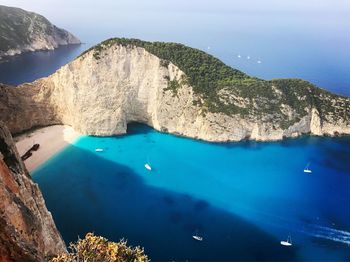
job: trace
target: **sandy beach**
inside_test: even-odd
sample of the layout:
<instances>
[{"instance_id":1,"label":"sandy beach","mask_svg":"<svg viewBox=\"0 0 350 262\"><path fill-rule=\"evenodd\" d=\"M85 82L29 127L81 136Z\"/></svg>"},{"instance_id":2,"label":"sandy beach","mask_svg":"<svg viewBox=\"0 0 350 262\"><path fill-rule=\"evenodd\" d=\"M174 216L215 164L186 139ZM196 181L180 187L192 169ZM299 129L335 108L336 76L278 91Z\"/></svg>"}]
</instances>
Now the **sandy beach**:
<instances>
[{"instance_id":1,"label":"sandy beach","mask_svg":"<svg viewBox=\"0 0 350 262\"><path fill-rule=\"evenodd\" d=\"M40 148L36 151L32 151L33 155L24 161L25 164L29 172L31 172L36 168L42 164L55 154L60 151L80 137L80 134L75 131L72 127L63 125L55 125L47 127L40 128L18 136L14 137L18 151L21 156L36 143L40 144Z\"/></svg>"}]
</instances>

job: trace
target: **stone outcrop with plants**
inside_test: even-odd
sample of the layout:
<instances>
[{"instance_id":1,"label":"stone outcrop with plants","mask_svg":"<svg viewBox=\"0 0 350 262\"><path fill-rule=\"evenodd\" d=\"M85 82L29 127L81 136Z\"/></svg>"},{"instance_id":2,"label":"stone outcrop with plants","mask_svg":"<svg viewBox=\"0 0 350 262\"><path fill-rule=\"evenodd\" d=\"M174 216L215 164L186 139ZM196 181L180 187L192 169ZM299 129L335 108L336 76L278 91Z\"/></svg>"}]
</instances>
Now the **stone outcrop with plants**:
<instances>
[{"instance_id":1,"label":"stone outcrop with plants","mask_svg":"<svg viewBox=\"0 0 350 262\"><path fill-rule=\"evenodd\" d=\"M78 44L80 43L79 39L67 31L59 28L52 24L44 17L35 13L26 11L19 8L9 7L0 5L0 59L5 56L9 56L19 54L25 52L39 50L51 50L61 45L74 44Z\"/></svg>"},{"instance_id":2,"label":"stone outcrop with plants","mask_svg":"<svg viewBox=\"0 0 350 262\"><path fill-rule=\"evenodd\" d=\"M277 140L287 137L293 137L309 133L316 135L331 135L350 134L350 102L348 98L336 95L319 88L305 81L297 79L279 79L267 81L251 77L226 65L216 58L202 51L174 43L148 42L132 39L115 38L107 40L85 52L79 57L50 76L15 88L2 86L0 100L1 119L7 124L14 134L34 127L60 123L70 125L82 134L105 136L125 133L129 122L142 122L161 131L209 141L237 141L245 139L265 140Z\"/></svg>"}]
</instances>

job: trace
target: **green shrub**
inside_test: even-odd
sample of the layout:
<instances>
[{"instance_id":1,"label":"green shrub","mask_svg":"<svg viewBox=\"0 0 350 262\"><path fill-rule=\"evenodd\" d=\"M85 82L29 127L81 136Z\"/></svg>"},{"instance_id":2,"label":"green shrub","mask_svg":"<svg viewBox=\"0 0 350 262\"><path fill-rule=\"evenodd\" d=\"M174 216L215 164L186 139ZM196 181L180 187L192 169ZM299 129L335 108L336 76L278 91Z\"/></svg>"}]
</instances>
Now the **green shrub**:
<instances>
[{"instance_id":1,"label":"green shrub","mask_svg":"<svg viewBox=\"0 0 350 262\"><path fill-rule=\"evenodd\" d=\"M93 50L95 59L100 59L100 55L103 50L114 45L120 45L129 48L140 47L160 58L160 66L167 67L171 62L187 75L180 81L172 80L167 76L168 84L164 91L171 90L176 97L178 90L184 84L192 86L194 92L204 103L193 102L194 105L204 107L203 112L222 113L229 115L238 115L249 118L266 119L283 128L287 128L297 122L306 115L311 108L315 108L319 111L321 119L332 117L336 120L341 119L350 122L350 103L349 99L332 94L305 81L298 79L278 79L267 81L249 76L240 71L226 65L218 59L200 50L188 47L184 45L175 43L153 42L142 41L137 39L111 38L85 52ZM292 117L285 115L281 110L283 105L288 106L293 110ZM230 98L226 102L222 94L223 89ZM236 98L238 97L245 102L243 106Z\"/></svg>"}]
</instances>

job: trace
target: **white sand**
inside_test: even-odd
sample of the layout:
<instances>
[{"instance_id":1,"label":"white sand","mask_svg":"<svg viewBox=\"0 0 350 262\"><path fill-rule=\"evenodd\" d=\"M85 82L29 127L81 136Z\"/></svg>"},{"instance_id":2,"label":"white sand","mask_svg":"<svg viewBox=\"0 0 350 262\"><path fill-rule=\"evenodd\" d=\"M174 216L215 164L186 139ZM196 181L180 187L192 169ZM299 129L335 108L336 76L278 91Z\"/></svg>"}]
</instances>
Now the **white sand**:
<instances>
[{"instance_id":1,"label":"white sand","mask_svg":"<svg viewBox=\"0 0 350 262\"><path fill-rule=\"evenodd\" d=\"M32 151L32 156L25 160L24 162L29 172L33 171L37 167L41 165L51 157L79 138L80 134L75 131L72 127L63 125L56 125L38 129L21 135L14 138L16 142L16 146L20 155L21 156L36 143L40 144L40 148L36 151Z\"/></svg>"}]
</instances>

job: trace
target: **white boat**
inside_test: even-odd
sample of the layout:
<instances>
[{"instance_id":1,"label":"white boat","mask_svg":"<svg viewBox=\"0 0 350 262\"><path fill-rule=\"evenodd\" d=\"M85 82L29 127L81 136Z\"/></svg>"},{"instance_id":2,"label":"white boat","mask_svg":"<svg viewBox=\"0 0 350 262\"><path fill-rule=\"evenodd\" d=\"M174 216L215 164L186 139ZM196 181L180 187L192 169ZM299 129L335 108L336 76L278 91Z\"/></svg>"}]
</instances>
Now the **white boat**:
<instances>
[{"instance_id":1,"label":"white boat","mask_svg":"<svg viewBox=\"0 0 350 262\"><path fill-rule=\"evenodd\" d=\"M144 165L147 170L151 171L152 170L151 166L147 163Z\"/></svg>"},{"instance_id":2,"label":"white boat","mask_svg":"<svg viewBox=\"0 0 350 262\"><path fill-rule=\"evenodd\" d=\"M290 234L287 239L288 240L282 241L280 243L281 245L286 246L292 246L292 242Z\"/></svg>"},{"instance_id":3,"label":"white boat","mask_svg":"<svg viewBox=\"0 0 350 262\"><path fill-rule=\"evenodd\" d=\"M98 152L102 152L105 151L101 148L96 148L95 151Z\"/></svg>"},{"instance_id":4,"label":"white boat","mask_svg":"<svg viewBox=\"0 0 350 262\"><path fill-rule=\"evenodd\" d=\"M311 171L313 170L309 169L309 162L304 169L304 171L303 169L304 173L309 173L309 174L313 172Z\"/></svg>"},{"instance_id":5,"label":"white boat","mask_svg":"<svg viewBox=\"0 0 350 262\"><path fill-rule=\"evenodd\" d=\"M192 237L194 240L201 241L203 240L203 237L198 236L198 234L194 235Z\"/></svg>"}]
</instances>

